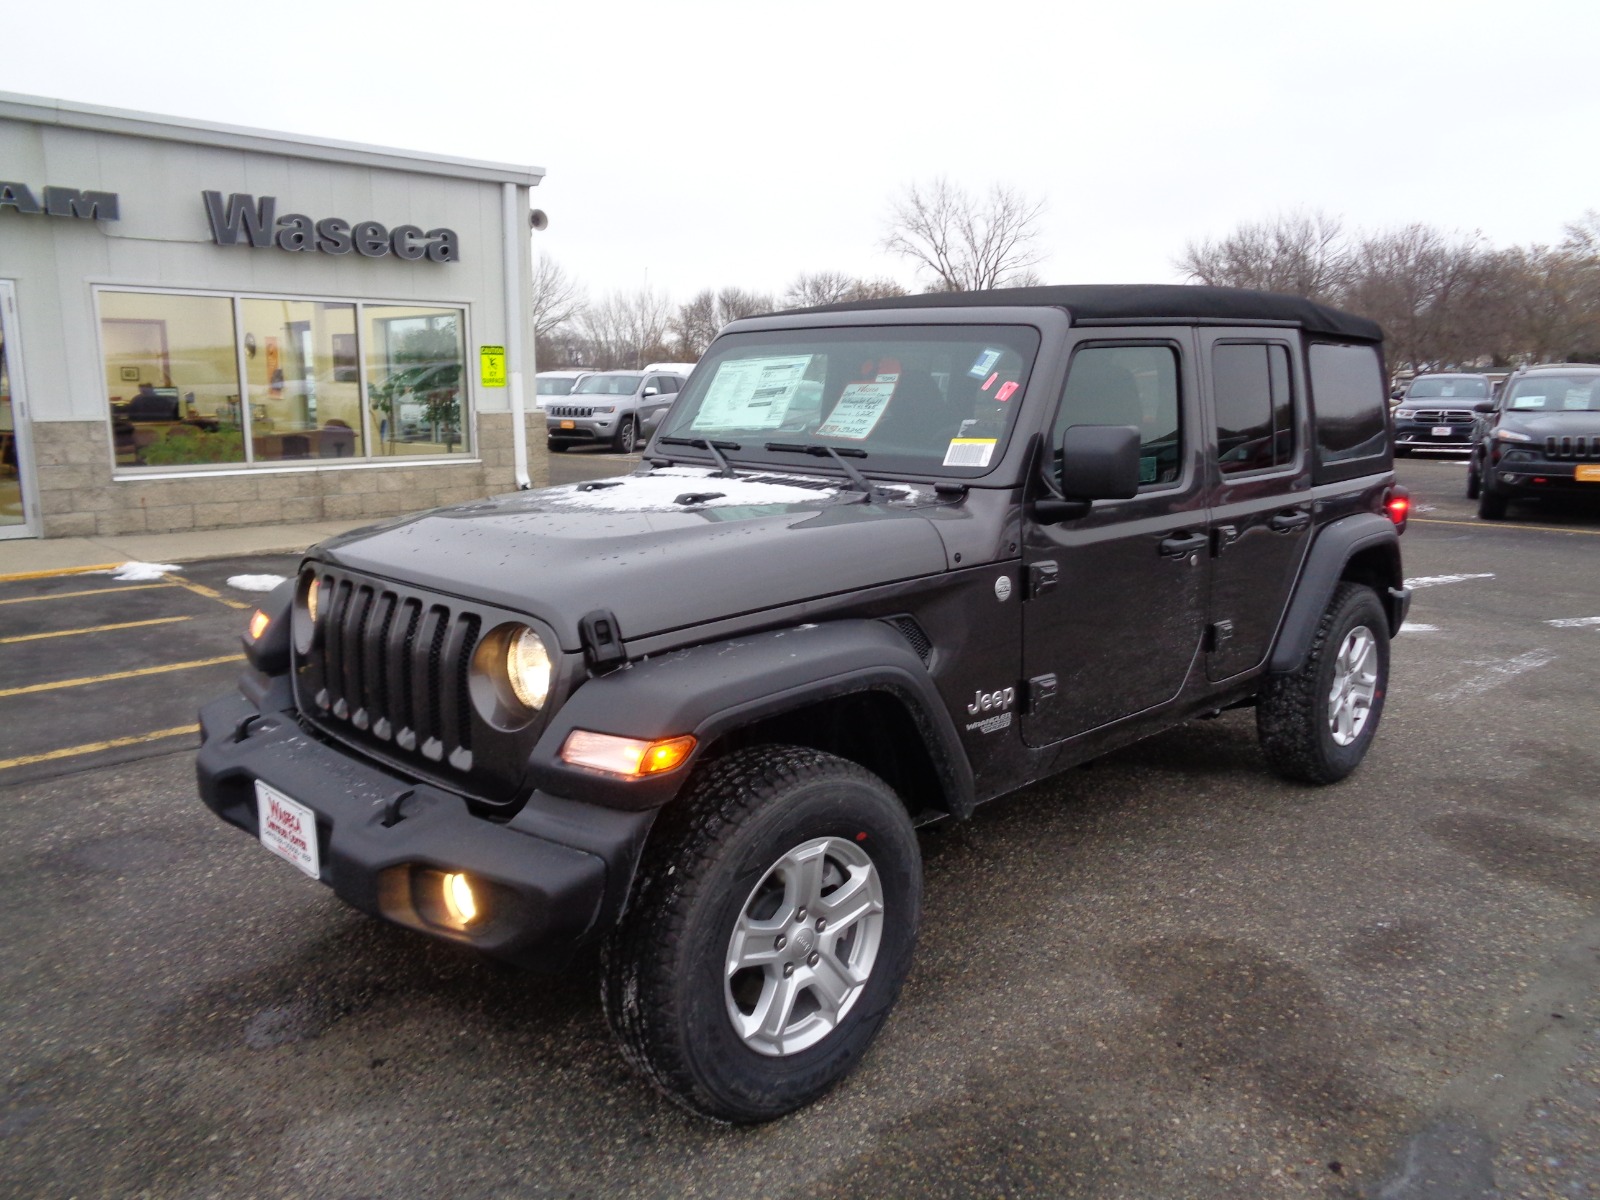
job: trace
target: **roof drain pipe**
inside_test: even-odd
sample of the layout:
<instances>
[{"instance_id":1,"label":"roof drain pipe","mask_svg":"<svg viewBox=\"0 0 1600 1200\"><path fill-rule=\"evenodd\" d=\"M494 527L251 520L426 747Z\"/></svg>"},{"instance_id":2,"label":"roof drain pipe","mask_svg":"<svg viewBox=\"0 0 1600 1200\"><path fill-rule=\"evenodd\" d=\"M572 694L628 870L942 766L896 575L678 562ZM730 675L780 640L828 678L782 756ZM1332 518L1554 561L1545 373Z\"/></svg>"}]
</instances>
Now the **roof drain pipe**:
<instances>
[{"instance_id":1,"label":"roof drain pipe","mask_svg":"<svg viewBox=\"0 0 1600 1200\"><path fill-rule=\"evenodd\" d=\"M524 315L523 292L523 266L530 252L526 229L519 219L518 184L507 182L502 185L504 237L504 295L506 351L512 430L515 483L518 490L530 490L523 394Z\"/></svg>"}]
</instances>

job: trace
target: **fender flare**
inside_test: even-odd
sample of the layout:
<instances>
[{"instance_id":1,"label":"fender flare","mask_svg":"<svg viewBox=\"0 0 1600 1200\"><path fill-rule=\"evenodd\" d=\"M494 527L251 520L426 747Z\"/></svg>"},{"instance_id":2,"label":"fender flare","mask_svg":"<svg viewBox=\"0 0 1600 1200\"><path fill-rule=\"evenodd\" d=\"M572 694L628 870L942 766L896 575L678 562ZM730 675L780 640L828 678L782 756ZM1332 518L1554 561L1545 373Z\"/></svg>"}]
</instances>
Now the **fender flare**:
<instances>
[{"instance_id":1,"label":"fender flare","mask_svg":"<svg viewBox=\"0 0 1600 1200\"><path fill-rule=\"evenodd\" d=\"M705 747L725 732L820 701L867 691L888 693L903 705L916 725L954 816L969 816L976 800L973 773L954 724L922 660L896 630L875 619L853 619L776 630L709 643L643 660L583 683L553 717L530 757L526 782L544 792L610 807L636 809L660 807L674 797ZM693 734L699 743L688 763L663 776L626 779L567 764L558 758L561 747L573 729L651 739Z\"/></svg>"},{"instance_id":2,"label":"fender flare","mask_svg":"<svg viewBox=\"0 0 1600 1200\"><path fill-rule=\"evenodd\" d=\"M1329 524L1318 534L1303 567L1268 662L1269 674L1289 674L1299 669L1310 650L1318 624L1350 560L1359 553L1378 547L1391 547L1393 566L1385 591L1378 595L1388 614L1391 635L1399 630L1409 603L1409 590L1404 588L1400 572L1399 533L1388 516L1367 512L1346 517Z\"/></svg>"}]
</instances>

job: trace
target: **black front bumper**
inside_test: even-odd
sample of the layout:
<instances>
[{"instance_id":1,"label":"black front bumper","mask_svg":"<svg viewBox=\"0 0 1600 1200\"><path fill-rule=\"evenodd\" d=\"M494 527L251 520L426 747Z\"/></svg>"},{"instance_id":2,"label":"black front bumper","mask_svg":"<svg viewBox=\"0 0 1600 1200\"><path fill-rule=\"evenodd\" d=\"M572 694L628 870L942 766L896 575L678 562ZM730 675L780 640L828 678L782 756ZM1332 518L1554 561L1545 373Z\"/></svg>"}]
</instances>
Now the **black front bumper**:
<instances>
[{"instance_id":1,"label":"black front bumper","mask_svg":"<svg viewBox=\"0 0 1600 1200\"><path fill-rule=\"evenodd\" d=\"M197 759L198 788L205 804L226 821L258 837L257 779L315 812L321 881L357 909L441 938L468 944L492 956L524 966L554 968L566 963L577 949L605 932L619 912L655 812L622 812L537 793L507 822L475 815L460 796L382 769L302 730L292 710L264 712L241 694L215 700L200 711L202 746ZM431 918L427 892L444 872L466 872L487 898L482 914L462 930Z\"/></svg>"}]
</instances>

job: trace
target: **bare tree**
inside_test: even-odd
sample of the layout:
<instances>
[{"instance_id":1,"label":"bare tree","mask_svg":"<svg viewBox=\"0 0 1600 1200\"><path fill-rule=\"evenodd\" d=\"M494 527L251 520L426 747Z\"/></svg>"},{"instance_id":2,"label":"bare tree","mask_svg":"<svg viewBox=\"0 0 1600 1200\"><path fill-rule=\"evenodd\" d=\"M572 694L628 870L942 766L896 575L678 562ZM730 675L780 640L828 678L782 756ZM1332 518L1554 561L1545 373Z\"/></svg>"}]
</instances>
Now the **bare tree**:
<instances>
[{"instance_id":1,"label":"bare tree","mask_svg":"<svg viewBox=\"0 0 1600 1200\"><path fill-rule=\"evenodd\" d=\"M675 346L674 352L684 361L694 361L700 357L722 327L733 320L774 311L776 305L770 295L730 286L715 292L706 288L677 308L669 323Z\"/></svg>"},{"instance_id":2,"label":"bare tree","mask_svg":"<svg viewBox=\"0 0 1600 1200\"><path fill-rule=\"evenodd\" d=\"M636 369L650 361L664 358L671 352L666 343L672 308L669 298L647 287L632 293L614 293L603 301L587 306L578 319L577 325L590 350L595 365L603 368Z\"/></svg>"},{"instance_id":3,"label":"bare tree","mask_svg":"<svg viewBox=\"0 0 1600 1200\"><path fill-rule=\"evenodd\" d=\"M535 338L548 338L556 330L574 319L585 306L585 290L554 260L548 257L540 257L535 260L532 282L531 305Z\"/></svg>"},{"instance_id":4,"label":"bare tree","mask_svg":"<svg viewBox=\"0 0 1600 1200\"><path fill-rule=\"evenodd\" d=\"M1474 356L1469 322L1461 319L1487 281L1485 250L1477 237L1453 241L1432 226L1416 224L1368 237L1355 249L1343 304L1378 321L1385 331L1387 356L1392 366L1426 369L1458 364Z\"/></svg>"},{"instance_id":5,"label":"bare tree","mask_svg":"<svg viewBox=\"0 0 1600 1200\"><path fill-rule=\"evenodd\" d=\"M1183 254L1173 264L1195 282L1217 286L1249 288L1321 299L1335 298L1346 281L1349 269L1349 252L1343 243L1341 221L1320 211L1280 214L1264 222L1243 224L1223 238L1188 243Z\"/></svg>"},{"instance_id":6,"label":"bare tree","mask_svg":"<svg viewBox=\"0 0 1600 1200\"><path fill-rule=\"evenodd\" d=\"M1044 261L1037 244L1045 202L1032 200L1009 187L995 183L984 197L975 196L940 176L930 184L910 184L892 206L882 247L912 261L937 291L967 291L1005 286Z\"/></svg>"},{"instance_id":7,"label":"bare tree","mask_svg":"<svg viewBox=\"0 0 1600 1200\"><path fill-rule=\"evenodd\" d=\"M896 281L884 278L874 279L861 279L838 271L822 271L813 273L801 273L789 285L784 294L783 303L785 308L804 308L851 301L879 299L906 294L905 289Z\"/></svg>"}]
</instances>

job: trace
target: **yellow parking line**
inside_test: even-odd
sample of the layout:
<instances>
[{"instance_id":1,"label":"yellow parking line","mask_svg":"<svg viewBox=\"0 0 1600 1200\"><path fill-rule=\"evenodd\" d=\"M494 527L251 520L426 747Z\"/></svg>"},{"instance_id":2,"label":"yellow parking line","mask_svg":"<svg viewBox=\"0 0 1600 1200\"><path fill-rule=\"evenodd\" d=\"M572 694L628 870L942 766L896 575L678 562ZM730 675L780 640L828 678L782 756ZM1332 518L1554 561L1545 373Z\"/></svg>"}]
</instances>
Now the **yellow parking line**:
<instances>
[{"instance_id":1,"label":"yellow parking line","mask_svg":"<svg viewBox=\"0 0 1600 1200\"><path fill-rule=\"evenodd\" d=\"M72 567L5 574L0 574L0 583L6 582L43 579L78 574L111 572L116 570L125 564L118 562L92 566Z\"/></svg>"},{"instance_id":2,"label":"yellow parking line","mask_svg":"<svg viewBox=\"0 0 1600 1200\"><path fill-rule=\"evenodd\" d=\"M84 755L99 751L146 743L164 739L197 733L200 728L196 723L142 734L29 755L0 760L0 770L42 762Z\"/></svg>"},{"instance_id":3,"label":"yellow parking line","mask_svg":"<svg viewBox=\"0 0 1600 1200\"><path fill-rule=\"evenodd\" d=\"M75 629L46 632L0 638L0 645L11 644L67 636L105 632L172 623L194 619L188 616L174 616Z\"/></svg>"},{"instance_id":4,"label":"yellow parking line","mask_svg":"<svg viewBox=\"0 0 1600 1200\"><path fill-rule=\"evenodd\" d=\"M0 698L66 688L208 666L245 660L241 654L224 656L113 673L98 676L86 677L28 685L0 690Z\"/></svg>"},{"instance_id":5,"label":"yellow parking line","mask_svg":"<svg viewBox=\"0 0 1600 1200\"><path fill-rule=\"evenodd\" d=\"M173 584L197 594L217 601L232 608L240 610L248 609L254 606L249 604L235 601L210 588L173 575L169 573L163 577Z\"/></svg>"},{"instance_id":6,"label":"yellow parking line","mask_svg":"<svg viewBox=\"0 0 1600 1200\"><path fill-rule=\"evenodd\" d=\"M170 583L154 583L118 587L83 590L35 596L17 597L6 599L0 599L0 605L89 596L114 593L119 594L130 591L169 588L177 585Z\"/></svg>"},{"instance_id":7,"label":"yellow parking line","mask_svg":"<svg viewBox=\"0 0 1600 1200\"><path fill-rule=\"evenodd\" d=\"M1490 521L1469 521L1433 518L1410 517L1411 521L1417 523L1433 523L1468 526L1483 529L1509 529L1582 534L1592 536L1600 536L1600 530L1570 527L1555 527L1519 524Z\"/></svg>"}]
</instances>

